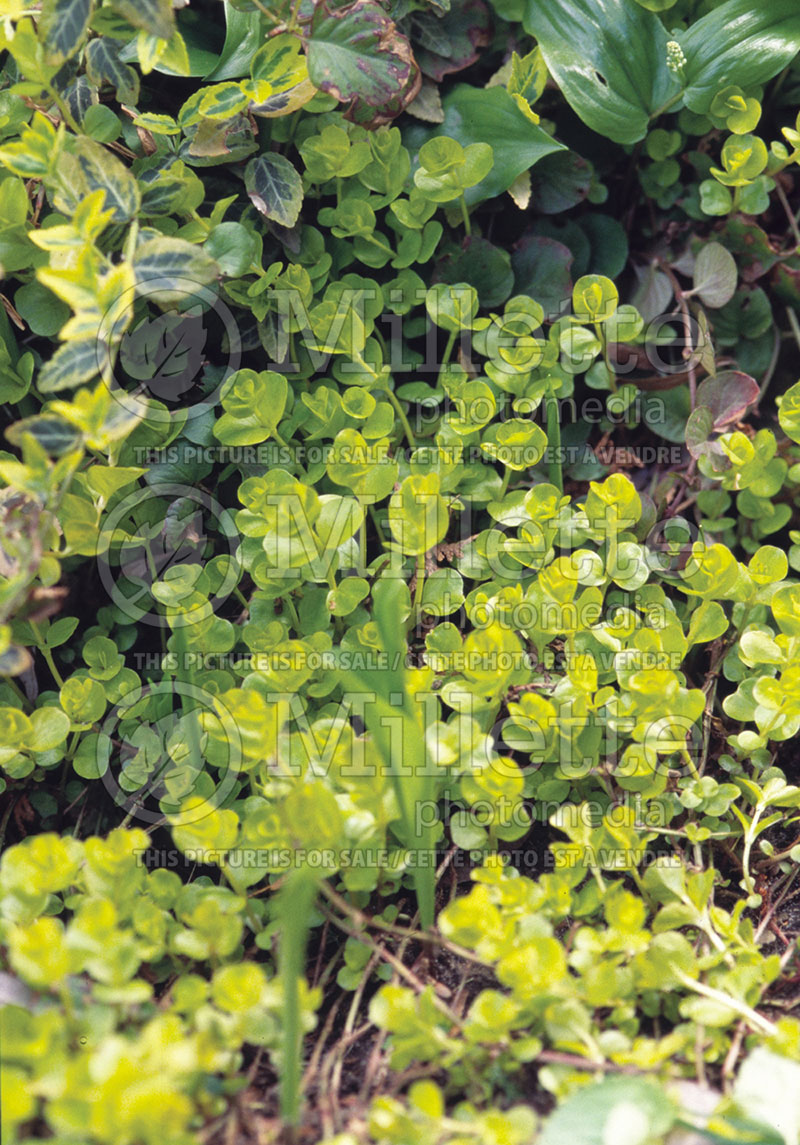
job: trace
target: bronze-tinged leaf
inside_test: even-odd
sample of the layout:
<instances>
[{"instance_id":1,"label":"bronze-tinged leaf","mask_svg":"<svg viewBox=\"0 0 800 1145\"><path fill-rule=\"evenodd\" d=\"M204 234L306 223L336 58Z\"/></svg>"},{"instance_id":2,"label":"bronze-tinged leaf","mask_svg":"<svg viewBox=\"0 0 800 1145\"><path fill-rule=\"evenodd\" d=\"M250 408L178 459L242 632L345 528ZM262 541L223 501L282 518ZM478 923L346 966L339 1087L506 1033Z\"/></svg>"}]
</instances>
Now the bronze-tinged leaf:
<instances>
[{"instance_id":1,"label":"bronze-tinged leaf","mask_svg":"<svg viewBox=\"0 0 800 1145\"><path fill-rule=\"evenodd\" d=\"M759 396L759 385L749 374L738 371L724 371L700 383L697 394L697 404L708 407L713 417L713 428L718 430L739 420L749 406L756 402Z\"/></svg>"}]
</instances>

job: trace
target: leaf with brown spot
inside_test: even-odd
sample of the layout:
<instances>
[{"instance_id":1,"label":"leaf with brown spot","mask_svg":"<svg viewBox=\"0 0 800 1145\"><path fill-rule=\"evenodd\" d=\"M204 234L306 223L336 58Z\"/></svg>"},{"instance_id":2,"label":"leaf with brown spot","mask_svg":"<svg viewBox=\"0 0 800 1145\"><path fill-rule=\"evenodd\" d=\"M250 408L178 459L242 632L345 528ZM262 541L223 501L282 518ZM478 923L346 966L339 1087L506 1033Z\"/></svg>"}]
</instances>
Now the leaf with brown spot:
<instances>
[{"instance_id":1,"label":"leaf with brown spot","mask_svg":"<svg viewBox=\"0 0 800 1145\"><path fill-rule=\"evenodd\" d=\"M315 86L347 104L346 118L370 128L391 122L417 94L421 83L421 74L408 41L375 0L356 0L348 6L331 12L323 2L315 9L306 46L310 79Z\"/></svg>"}]
</instances>

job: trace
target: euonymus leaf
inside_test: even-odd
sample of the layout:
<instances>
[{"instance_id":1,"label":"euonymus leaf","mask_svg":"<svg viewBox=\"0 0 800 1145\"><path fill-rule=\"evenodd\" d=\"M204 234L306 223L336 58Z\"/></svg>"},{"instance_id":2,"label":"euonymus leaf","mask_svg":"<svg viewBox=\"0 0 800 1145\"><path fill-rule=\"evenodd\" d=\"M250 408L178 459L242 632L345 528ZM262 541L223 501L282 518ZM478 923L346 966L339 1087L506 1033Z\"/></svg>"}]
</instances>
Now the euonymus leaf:
<instances>
[{"instance_id":1,"label":"euonymus leaf","mask_svg":"<svg viewBox=\"0 0 800 1145\"><path fill-rule=\"evenodd\" d=\"M170 0L112 0L112 8L133 26L141 29L163 40L170 40L176 30L174 16Z\"/></svg>"},{"instance_id":2,"label":"euonymus leaf","mask_svg":"<svg viewBox=\"0 0 800 1145\"><path fill-rule=\"evenodd\" d=\"M135 215L140 205L140 194L135 178L124 164L101 145L85 136L79 136L75 142L74 149L80 170L89 191L103 190L105 198L104 209L113 210L113 221L123 223Z\"/></svg>"},{"instance_id":3,"label":"euonymus leaf","mask_svg":"<svg viewBox=\"0 0 800 1145\"><path fill-rule=\"evenodd\" d=\"M97 341L93 339L84 341L71 341L59 348L43 366L39 374L37 382L38 389L43 393L54 392L84 383L97 375L100 368L100 360Z\"/></svg>"},{"instance_id":4,"label":"euonymus leaf","mask_svg":"<svg viewBox=\"0 0 800 1145\"><path fill-rule=\"evenodd\" d=\"M268 153L251 159L245 171L245 183L249 197L256 208L267 217L288 228L295 226L303 200L302 182L298 173L290 161L283 156L275 153Z\"/></svg>"},{"instance_id":5,"label":"euonymus leaf","mask_svg":"<svg viewBox=\"0 0 800 1145\"><path fill-rule=\"evenodd\" d=\"M324 3L315 7L307 47L309 76L315 86L348 104L347 117L365 125L374 126L389 122L413 99L420 85L420 74L409 43L375 0L357 0L347 7L329 11Z\"/></svg>"},{"instance_id":6,"label":"euonymus leaf","mask_svg":"<svg viewBox=\"0 0 800 1145\"><path fill-rule=\"evenodd\" d=\"M218 277L219 271L218 264L199 247L181 239L169 237L162 237L148 240L140 244L135 253L133 264L138 290L147 297L166 302L182 302L190 299L194 288L207 285Z\"/></svg>"},{"instance_id":7,"label":"euonymus leaf","mask_svg":"<svg viewBox=\"0 0 800 1145\"><path fill-rule=\"evenodd\" d=\"M89 79L98 87L108 84L114 87L118 101L135 105L139 96L139 78L137 72L121 60L116 42L109 37L100 36L90 41L86 51L86 68Z\"/></svg>"},{"instance_id":8,"label":"euonymus leaf","mask_svg":"<svg viewBox=\"0 0 800 1145\"><path fill-rule=\"evenodd\" d=\"M688 31L680 36L680 44L686 60L682 75L686 85L685 102L692 111L703 113L708 111L714 98L721 89L734 83L745 91L765 82L789 64L800 50L800 10L795 0L772 0L767 4L757 4L750 0L729 0L691 25Z\"/></svg>"},{"instance_id":9,"label":"euonymus leaf","mask_svg":"<svg viewBox=\"0 0 800 1145\"><path fill-rule=\"evenodd\" d=\"M6 436L11 443L19 446L28 434L48 453L53 456L60 456L77 447L81 440L81 432L62 418L51 414L38 414L15 423L7 429Z\"/></svg>"},{"instance_id":10,"label":"euonymus leaf","mask_svg":"<svg viewBox=\"0 0 800 1145\"><path fill-rule=\"evenodd\" d=\"M40 34L45 44L48 58L53 62L61 62L67 59L77 51L84 37L92 11L92 0L43 0L40 23Z\"/></svg>"},{"instance_id":11,"label":"euonymus leaf","mask_svg":"<svg viewBox=\"0 0 800 1145\"><path fill-rule=\"evenodd\" d=\"M522 23L536 37L548 67L571 106L590 128L619 143L635 143L646 135L651 115L679 94L679 83L667 67L667 44L669 37L663 24L655 15L630 0L528 0Z\"/></svg>"}]
</instances>

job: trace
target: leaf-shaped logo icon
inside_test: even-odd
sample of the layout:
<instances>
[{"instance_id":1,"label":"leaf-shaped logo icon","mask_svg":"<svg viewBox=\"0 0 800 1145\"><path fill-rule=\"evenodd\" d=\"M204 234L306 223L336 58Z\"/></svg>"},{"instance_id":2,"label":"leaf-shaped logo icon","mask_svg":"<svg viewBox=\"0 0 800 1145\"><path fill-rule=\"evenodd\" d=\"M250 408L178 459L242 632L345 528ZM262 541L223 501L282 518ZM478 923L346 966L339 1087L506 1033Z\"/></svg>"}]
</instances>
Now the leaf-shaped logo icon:
<instances>
[{"instance_id":1,"label":"leaf-shaped logo icon","mask_svg":"<svg viewBox=\"0 0 800 1145\"><path fill-rule=\"evenodd\" d=\"M130 377L145 383L147 390L155 397L164 402L176 402L192 387L203 365L207 333L200 311L189 311L184 314L171 311L152 319L146 319L123 337L120 349L120 365Z\"/></svg>"}]
</instances>

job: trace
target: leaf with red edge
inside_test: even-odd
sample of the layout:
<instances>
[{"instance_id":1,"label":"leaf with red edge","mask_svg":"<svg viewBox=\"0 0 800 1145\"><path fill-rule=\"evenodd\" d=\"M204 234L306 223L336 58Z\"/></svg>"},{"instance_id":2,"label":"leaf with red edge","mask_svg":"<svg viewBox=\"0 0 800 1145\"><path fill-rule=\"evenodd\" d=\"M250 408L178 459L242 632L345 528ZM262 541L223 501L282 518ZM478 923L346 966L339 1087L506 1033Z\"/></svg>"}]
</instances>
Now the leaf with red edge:
<instances>
[{"instance_id":1,"label":"leaf with red edge","mask_svg":"<svg viewBox=\"0 0 800 1145\"><path fill-rule=\"evenodd\" d=\"M324 2L315 8L306 47L310 80L317 88L348 104L346 118L368 127L375 127L389 122L399 114L418 92L421 82L421 74L409 43L376 0L356 0L351 5L330 11Z\"/></svg>"},{"instance_id":2,"label":"leaf with red edge","mask_svg":"<svg viewBox=\"0 0 800 1145\"><path fill-rule=\"evenodd\" d=\"M717 430L740 419L749 405L753 404L759 397L759 385L750 375L736 371L724 371L700 383L697 392L697 406L707 406L711 412L713 419L713 428Z\"/></svg>"}]
</instances>

